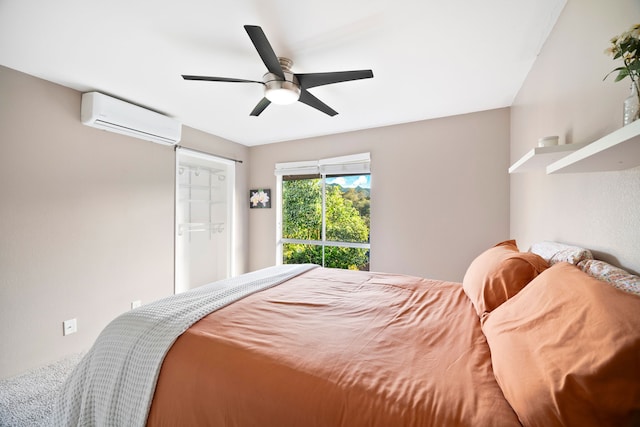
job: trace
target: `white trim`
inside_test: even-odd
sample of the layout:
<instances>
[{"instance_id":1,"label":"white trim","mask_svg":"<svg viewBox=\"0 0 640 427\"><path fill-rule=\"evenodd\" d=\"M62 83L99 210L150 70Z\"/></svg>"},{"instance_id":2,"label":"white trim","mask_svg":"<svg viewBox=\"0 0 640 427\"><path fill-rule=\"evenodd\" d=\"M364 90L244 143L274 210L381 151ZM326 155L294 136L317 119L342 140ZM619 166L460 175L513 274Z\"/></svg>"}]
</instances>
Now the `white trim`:
<instances>
[{"instance_id":1,"label":"white trim","mask_svg":"<svg viewBox=\"0 0 640 427\"><path fill-rule=\"evenodd\" d=\"M227 226L229 242L228 245L228 272L227 277L236 277L236 260L235 251L236 247L235 243L236 229L239 225L235 218L236 196L236 184L235 180L236 174L236 162L232 160L224 159L228 161L229 171L227 178L229 181L228 188L231 193L226 196L229 202L228 207L228 215L227 219L231 226Z\"/></svg>"},{"instance_id":2,"label":"white trim","mask_svg":"<svg viewBox=\"0 0 640 427\"><path fill-rule=\"evenodd\" d=\"M318 166L327 165L350 164L353 163L366 163L370 162L370 153L362 153L350 155L331 158L323 159L318 160Z\"/></svg>"},{"instance_id":3,"label":"white trim","mask_svg":"<svg viewBox=\"0 0 640 427\"><path fill-rule=\"evenodd\" d=\"M236 193L235 182L236 168L235 170L236 161L231 159L226 158L179 146L180 150L175 150L175 172L174 191L175 195L174 210L174 294L185 291L187 289L178 289L178 256L177 246L179 235L178 215L179 201L179 176L181 159L184 163L185 158L192 158L204 160L226 165L229 169L226 178L228 189L227 224L224 231L227 235L227 278L235 276L236 272L235 250L236 230L237 224L235 218Z\"/></svg>"},{"instance_id":4,"label":"white trim","mask_svg":"<svg viewBox=\"0 0 640 427\"><path fill-rule=\"evenodd\" d=\"M321 212L322 216L321 221L321 238L322 242L326 241L326 213L327 215L326 208L326 177L322 175L321 184ZM325 256L324 243L323 243L322 256L322 266L325 266Z\"/></svg>"},{"instance_id":5,"label":"white trim","mask_svg":"<svg viewBox=\"0 0 640 427\"><path fill-rule=\"evenodd\" d=\"M327 241L311 240L295 239L287 238L283 238L279 241L284 244L288 243L295 244L305 244L322 246L343 247L355 248L370 249L370 243L343 242L341 241Z\"/></svg>"},{"instance_id":6,"label":"white trim","mask_svg":"<svg viewBox=\"0 0 640 427\"><path fill-rule=\"evenodd\" d=\"M283 182L282 175L277 175L276 192L276 256L275 265L282 265L283 259L282 224L282 186Z\"/></svg>"},{"instance_id":7,"label":"white trim","mask_svg":"<svg viewBox=\"0 0 640 427\"><path fill-rule=\"evenodd\" d=\"M299 162L276 163L274 172L276 176L291 175L310 175L319 173L318 162L316 161L301 161Z\"/></svg>"},{"instance_id":8,"label":"white trim","mask_svg":"<svg viewBox=\"0 0 640 427\"><path fill-rule=\"evenodd\" d=\"M276 163L274 173L277 177L276 192L276 265L281 265L283 261L283 250L284 244L288 243L318 245L324 247L331 246L370 249L370 243L331 242L326 240L326 175L370 175L370 152L344 156L322 159L315 161L305 161ZM283 176L290 176L293 175L319 175L322 180L322 222L321 241L313 240L303 240L283 238L282 233L283 220L282 215L283 202L282 197ZM324 249L323 251L323 266L324 264Z\"/></svg>"},{"instance_id":9,"label":"white trim","mask_svg":"<svg viewBox=\"0 0 640 427\"><path fill-rule=\"evenodd\" d=\"M178 294L177 285L178 284L177 275L179 270L178 261L178 253L177 249L178 241L178 227L179 229L178 220L179 192L179 156L176 150L174 158L175 162L175 166L174 189L174 216L173 220L174 226L174 243L173 247L174 269L174 279L173 290L174 294Z\"/></svg>"},{"instance_id":10,"label":"white trim","mask_svg":"<svg viewBox=\"0 0 640 427\"><path fill-rule=\"evenodd\" d=\"M277 176L296 175L331 174L370 174L370 153L363 153L310 161L300 161L294 162L276 163L274 174Z\"/></svg>"},{"instance_id":11,"label":"white trim","mask_svg":"<svg viewBox=\"0 0 640 427\"><path fill-rule=\"evenodd\" d=\"M329 175L362 175L370 173L370 166L368 162L364 163L356 163L334 164L320 165L320 174L324 176Z\"/></svg>"}]
</instances>

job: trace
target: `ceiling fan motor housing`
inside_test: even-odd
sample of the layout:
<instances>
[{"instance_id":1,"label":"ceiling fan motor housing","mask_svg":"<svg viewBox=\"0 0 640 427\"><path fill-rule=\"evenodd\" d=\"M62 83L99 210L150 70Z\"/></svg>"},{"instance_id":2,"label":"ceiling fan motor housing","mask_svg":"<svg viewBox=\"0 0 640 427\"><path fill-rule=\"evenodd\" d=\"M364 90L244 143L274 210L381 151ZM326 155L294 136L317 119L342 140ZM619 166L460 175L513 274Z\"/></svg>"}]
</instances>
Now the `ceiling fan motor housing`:
<instances>
[{"instance_id":1,"label":"ceiling fan motor housing","mask_svg":"<svg viewBox=\"0 0 640 427\"><path fill-rule=\"evenodd\" d=\"M285 78L285 81L279 76L273 73L265 73L263 76L263 81L265 85L265 97L274 103L283 105L295 103L300 98L300 88L299 83L295 75L289 70L293 63L290 59L281 57L278 58Z\"/></svg>"}]
</instances>

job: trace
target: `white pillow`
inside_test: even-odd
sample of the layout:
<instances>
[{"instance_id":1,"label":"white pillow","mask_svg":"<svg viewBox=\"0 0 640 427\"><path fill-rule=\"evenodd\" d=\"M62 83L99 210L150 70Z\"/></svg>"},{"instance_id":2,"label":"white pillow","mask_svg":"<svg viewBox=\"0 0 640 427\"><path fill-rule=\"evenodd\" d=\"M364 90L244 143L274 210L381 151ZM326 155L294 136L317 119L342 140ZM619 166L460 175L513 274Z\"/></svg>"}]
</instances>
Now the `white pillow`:
<instances>
[{"instance_id":1,"label":"white pillow","mask_svg":"<svg viewBox=\"0 0 640 427\"><path fill-rule=\"evenodd\" d=\"M576 266L580 261L593 259L593 256L590 250L583 248L557 242L543 241L532 245L529 251L538 255L547 261L551 265L561 262L567 262Z\"/></svg>"}]
</instances>

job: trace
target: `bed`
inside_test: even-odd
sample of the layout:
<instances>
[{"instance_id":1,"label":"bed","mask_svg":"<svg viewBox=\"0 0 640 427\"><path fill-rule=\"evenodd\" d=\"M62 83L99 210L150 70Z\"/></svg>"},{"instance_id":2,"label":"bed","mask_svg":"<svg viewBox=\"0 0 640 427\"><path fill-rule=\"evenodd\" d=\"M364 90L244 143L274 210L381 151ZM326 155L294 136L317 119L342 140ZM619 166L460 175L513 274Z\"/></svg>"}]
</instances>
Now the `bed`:
<instances>
[{"instance_id":1,"label":"bed","mask_svg":"<svg viewBox=\"0 0 640 427\"><path fill-rule=\"evenodd\" d=\"M54 413L54 425L247 426L619 426L640 424L640 278L594 259L586 249L546 242L526 252L519 251L515 241L506 241L486 250L471 263L461 284L396 274L339 270L307 265L274 267L205 286L131 311L113 320L66 382Z\"/></svg>"}]
</instances>

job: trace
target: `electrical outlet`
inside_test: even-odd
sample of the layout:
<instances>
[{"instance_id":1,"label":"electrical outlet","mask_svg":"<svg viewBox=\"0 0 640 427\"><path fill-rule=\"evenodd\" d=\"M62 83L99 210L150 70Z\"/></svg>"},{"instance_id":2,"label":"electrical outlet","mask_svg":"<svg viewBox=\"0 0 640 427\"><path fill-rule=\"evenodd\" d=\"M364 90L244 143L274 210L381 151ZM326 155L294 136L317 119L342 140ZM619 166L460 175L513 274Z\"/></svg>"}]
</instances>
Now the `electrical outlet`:
<instances>
[{"instance_id":1,"label":"electrical outlet","mask_svg":"<svg viewBox=\"0 0 640 427\"><path fill-rule=\"evenodd\" d=\"M63 321L63 336L69 335L77 332L77 318L67 320Z\"/></svg>"},{"instance_id":2,"label":"electrical outlet","mask_svg":"<svg viewBox=\"0 0 640 427\"><path fill-rule=\"evenodd\" d=\"M141 300L136 300L131 302L131 309L134 309L140 307L142 304Z\"/></svg>"}]
</instances>

